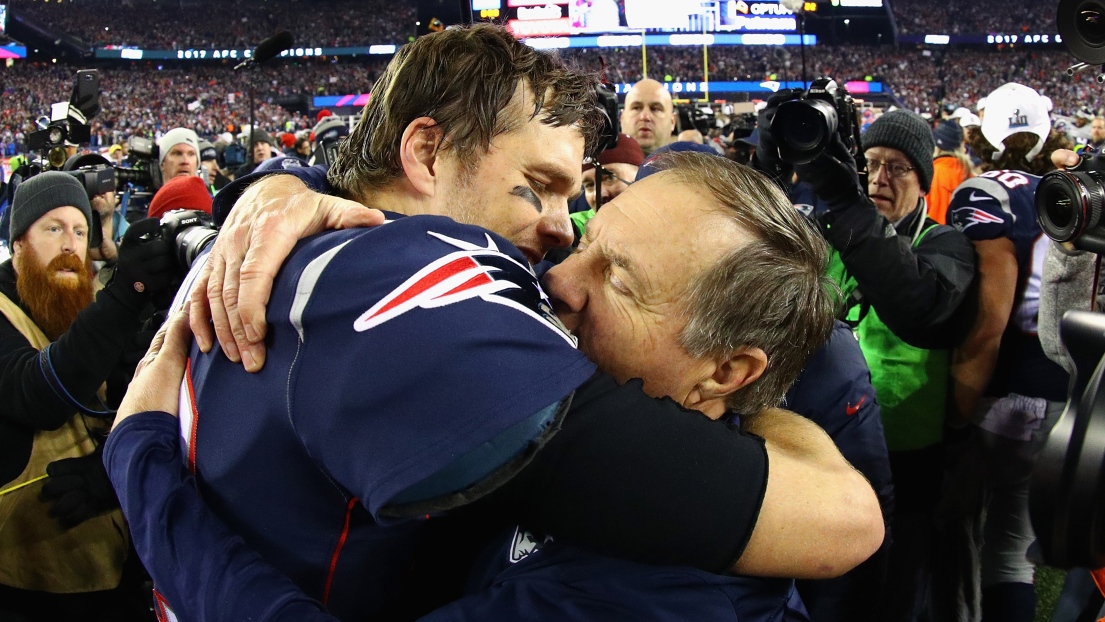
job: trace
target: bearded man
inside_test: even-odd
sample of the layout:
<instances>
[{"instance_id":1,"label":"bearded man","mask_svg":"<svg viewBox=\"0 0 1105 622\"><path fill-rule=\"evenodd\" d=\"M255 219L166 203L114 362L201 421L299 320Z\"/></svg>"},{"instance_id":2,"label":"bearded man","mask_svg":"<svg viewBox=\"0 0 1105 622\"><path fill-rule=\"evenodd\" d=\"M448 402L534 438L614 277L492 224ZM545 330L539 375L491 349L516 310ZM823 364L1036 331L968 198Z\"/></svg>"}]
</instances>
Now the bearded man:
<instances>
[{"instance_id":1,"label":"bearded man","mask_svg":"<svg viewBox=\"0 0 1105 622\"><path fill-rule=\"evenodd\" d=\"M104 402L106 380L121 365L141 326L141 315L150 296L168 288L172 275L171 256L160 243L138 240L159 227L156 220L136 222L124 240L111 282L95 294L88 251L92 209L82 183L62 172L45 172L19 184L11 209L12 258L0 267L0 432L0 619L14 613L28 620L89 619L142 619L148 612L138 591L140 566L128 562L129 536L101 460L101 446L112 412Z\"/></svg>"}]
</instances>

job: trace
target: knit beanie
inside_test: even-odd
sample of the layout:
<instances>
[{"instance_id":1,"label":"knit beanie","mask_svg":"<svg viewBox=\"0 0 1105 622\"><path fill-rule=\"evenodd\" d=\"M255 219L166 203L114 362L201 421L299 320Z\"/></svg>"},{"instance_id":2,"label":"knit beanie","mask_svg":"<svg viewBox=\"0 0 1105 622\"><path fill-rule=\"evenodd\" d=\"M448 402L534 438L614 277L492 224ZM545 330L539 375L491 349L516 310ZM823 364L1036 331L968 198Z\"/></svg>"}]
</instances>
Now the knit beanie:
<instances>
[{"instance_id":1,"label":"knit beanie","mask_svg":"<svg viewBox=\"0 0 1105 622\"><path fill-rule=\"evenodd\" d=\"M11 205L10 240L17 240L38 220L50 211L59 207L70 206L79 209L83 214L90 228L92 224L91 206L82 183L67 173L56 171L47 171L23 181L17 188Z\"/></svg>"},{"instance_id":2,"label":"knit beanie","mask_svg":"<svg viewBox=\"0 0 1105 622\"><path fill-rule=\"evenodd\" d=\"M944 121L933 132L933 138L938 148L945 151L954 151L962 145L964 133L963 128L957 121Z\"/></svg>"},{"instance_id":3,"label":"knit beanie","mask_svg":"<svg viewBox=\"0 0 1105 622\"><path fill-rule=\"evenodd\" d=\"M862 137L862 146L865 151L875 147L888 147L902 152L912 164L916 170L922 191L929 192L933 173L933 154L935 145L929 125L922 117L915 113L899 109L884 114L874 121Z\"/></svg>"},{"instance_id":4,"label":"knit beanie","mask_svg":"<svg viewBox=\"0 0 1105 622\"><path fill-rule=\"evenodd\" d=\"M218 152L213 144L206 140L200 140L199 144L200 150L199 149L201 161L205 161L216 160L218 156Z\"/></svg>"},{"instance_id":5,"label":"knit beanie","mask_svg":"<svg viewBox=\"0 0 1105 622\"><path fill-rule=\"evenodd\" d=\"M615 163L622 163L640 166L644 159L644 153L638 142L633 138L625 134L620 134L617 145L613 148L604 150L597 155L598 162L602 165L607 165ZM594 167L593 163L588 162L584 164L582 169L584 172Z\"/></svg>"},{"instance_id":6,"label":"knit beanie","mask_svg":"<svg viewBox=\"0 0 1105 622\"><path fill-rule=\"evenodd\" d=\"M159 218L167 212L175 210L198 210L211 214L213 199L200 176L179 176L172 179L159 189L153 198L148 209L148 217Z\"/></svg>"},{"instance_id":7,"label":"knit beanie","mask_svg":"<svg viewBox=\"0 0 1105 622\"><path fill-rule=\"evenodd\" d=\"M174 128L168 132L158 141L159 153L159 164L163 162L166 156L171 149L178 144L185 143L193 147L198 155L200 152L199 139L196 133L192 130L185 128Z\"/></svg>"}]
</instances>

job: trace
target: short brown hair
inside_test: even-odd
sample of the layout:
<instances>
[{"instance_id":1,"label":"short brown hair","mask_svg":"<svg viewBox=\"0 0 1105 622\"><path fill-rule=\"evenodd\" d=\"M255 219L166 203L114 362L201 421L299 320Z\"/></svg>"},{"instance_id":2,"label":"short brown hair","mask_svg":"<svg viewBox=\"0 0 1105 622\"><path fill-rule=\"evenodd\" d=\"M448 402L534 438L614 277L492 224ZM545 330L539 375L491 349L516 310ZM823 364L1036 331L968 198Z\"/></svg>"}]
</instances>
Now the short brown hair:
<instances>
[{"instance_id":1,"label":"short brown hair","mask_svg":"<svg viewBox=\"0 0 1105 622\"><path fill-rule=\"evenodd\" d=\"M716 265L698 274L690 284L686 310L689 320L681 336L682 346L695 358L729 355L742 347L758 347L767 354L768 365L761 378L730 396L726 404L733 412L749 414L779 404L812 353L828 339L833 325L836 298L826 272L829 246L770 179L755 170L720 157L696 152L662 153L652 159L653 167L674 173L679 181L696 188L707 188L727 215L754 238L723 256Z\"/></svg>"},{"instance_id":2,"label":"short brown hair","mask_svg":"<svg viewBox=\"0 0 1105 622\"><path fill-rule=\"evenodd\" d=\"M535 107L526 121L540 115L541 121L554 127L577 125L586 140L588 153L592 152L602 126L602 114L597 107L594 92L597 79L568 69L557 57L522 44L502 27L485 24L451 29L424 36L400 49L372 89L369 100L355 129L341 146L328 176L331 184L351 198L365 198L403 173L398 150L405 127L417 117L431 117L444 132L441 149L449 149L467 166L473 166L479 156L488 150L493 137L517 127L518 120L511 104L522 85L531 92Z\"/></svg>"}]
</instances>

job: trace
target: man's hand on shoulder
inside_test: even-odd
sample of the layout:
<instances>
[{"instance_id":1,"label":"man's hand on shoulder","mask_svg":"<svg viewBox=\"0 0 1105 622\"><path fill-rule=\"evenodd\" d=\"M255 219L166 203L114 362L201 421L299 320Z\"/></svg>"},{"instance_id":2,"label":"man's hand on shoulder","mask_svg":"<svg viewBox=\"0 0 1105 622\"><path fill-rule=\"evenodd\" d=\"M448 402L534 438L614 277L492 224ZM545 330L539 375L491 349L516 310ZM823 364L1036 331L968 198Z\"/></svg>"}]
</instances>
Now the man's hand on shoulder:
<instances>
[{"instance_id":1,"label":"man's hand on shoulder","mask_svg":"<svg viewBox=\"0 0 1105 622\"><path fill-rule=\"evenodd\" d=\"M240 197L224 223L206 264L191 294L191 326L202 351L210 351L216 337L229 359L243 363L248 372L260 371L265 359L264 339L267 329L265 313L275 276L298 240L323 231L380 225L386 220L382 212L342 198L316 193L292 175L270 175L251 185Z\"/></svg>"}]
</instances>

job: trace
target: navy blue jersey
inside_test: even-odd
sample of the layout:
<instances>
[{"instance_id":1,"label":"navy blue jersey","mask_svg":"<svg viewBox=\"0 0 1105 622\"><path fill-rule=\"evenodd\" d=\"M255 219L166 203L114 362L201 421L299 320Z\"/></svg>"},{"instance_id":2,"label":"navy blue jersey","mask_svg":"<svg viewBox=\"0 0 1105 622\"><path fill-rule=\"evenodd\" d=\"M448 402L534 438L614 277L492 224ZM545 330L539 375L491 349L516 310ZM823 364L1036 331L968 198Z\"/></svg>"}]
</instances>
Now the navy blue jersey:
<instances>
[{"instance_id":1,"label":"navy blue jersey","mask_svg":"<svg viewBox=\"0 0 1105 622\"><path fill-rule=\"evenodd\" d=\"M656 566L628 562L594 554L515 527L489 547L476 565L467 596L422 618L422 622L471 622L489 620L533 621L562 620L602 622L645 621L809 622L792 580L715 575L691 568Z\"/></svg>"},{"instance_id":2,"label":"navy blue jersey","mask_svg":"<svg viewBox=\"0 0 1105 622\"><path fill-rule=\"evenodd\" d=\"M788 392L784 404L786 408L815 422L829 435L843 456L868 479L878 496L885 516L889 516L892 507L893 489L887 448L880 411L868 366L852 330L844 322L837 321L829 340L812 354L795 383Z\"/></svg>"},{"instance_id":3,"label":"navy blue jersey","mask_svg":"<svg viewBox=\"0 0 1105 622\"><path fill-rule=\"evenodd\" d=\"M189 462L206 502L245 542L341 619L363 619L386 602L407 563L421 518L474 499L517 467L554 420L560 402L595 371L555 317L523 255L505 240L481 229L440 217L418 216L398 219L381 227L325 233L300 243L276 279L268 310L267 360L262 372L250 375L216 350L206 355L192 349L181 421Z\"/></svg>"},{"instance_id":4,"label":"navy blue jersey","mask_svg":"<svg viewBox=\"0 0 1105 622\"><path fill-rule=\"evenodd\" d=\"M1003 396L1011 392L1058 401L1065 401L1068 377L1061 367L1048 359L1044 354L1037 335L1040 289L1045 252L1049 241L1036 221L1034 197L1040 177L1025 172L1005 170L989 172L963 182L953 194L948 210L948 221L973 241L993 240L1003 237L1013 241L1018 267L1018 281L1012 314L1002 341L998 365L987 391L989 396Z\"/></svg>"}]
</instances>

